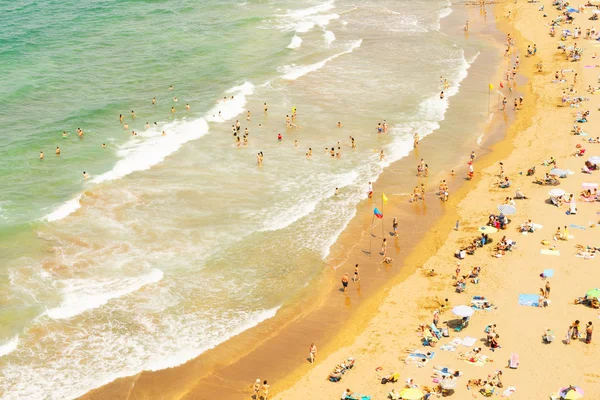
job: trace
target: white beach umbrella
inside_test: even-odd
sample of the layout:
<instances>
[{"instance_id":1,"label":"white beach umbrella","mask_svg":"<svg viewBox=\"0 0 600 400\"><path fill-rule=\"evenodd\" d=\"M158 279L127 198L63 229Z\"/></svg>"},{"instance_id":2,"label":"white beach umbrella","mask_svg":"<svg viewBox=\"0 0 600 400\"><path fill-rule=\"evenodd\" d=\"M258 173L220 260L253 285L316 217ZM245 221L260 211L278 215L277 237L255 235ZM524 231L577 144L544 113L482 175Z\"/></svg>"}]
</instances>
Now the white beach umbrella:
<instances>
[{"instance_id":1,"label":"white beach umbrella","mask_svg":"<svg viewBox=\"0 0 600 400\"><path fill-rule=\"evenodd\" d=\"M549 174L552 175L564 176L568 174L568 172L564 170L557 168L552 168L554 169L550 170Z\"/></svg>"},{"instance_id":2,"label":"white beach umbrella","mask_svg":"<svg viewBox=\"0 0 600 400\"><path fill-rule=\"evenodd\" d=\"M600 164L600 156L591 156L588 160L590 163L595 164Z\"/></svg>"},{"instance_id":3,"label":"white beach umbrella","mask_svg":"<svg viewBox=\"0 0 600 400\"><path fill-rule=\"evenodd\" d=\"M551 189L548 193L551 197L557 197L565 195L565 190L558 188L553 188L555 189Z\"/></svg>"},{"instance_id":4,"label":"white beach umbrella","mask_svg":"<svg viewBox=\"0 0 600 400\"><path fill-rule=\"evenodd\" d=\"M509 204L505 204L501 205L498 205L497 207L498 211L505 215L512 215L516 213L516 207L513 206Z\"/></svg>"},{"instance_id":5,"label":"white beach umbrella","mask_svg":"<svg viewBox=\"0 0 600 400\"><path fill-rule=\"evenodd\" d=\"M439 382L441 388L446 390L453 389L457 386L457 380L455 379L444 379Z\"/></svg>"},{"instance_id":6,"label":"white beach umbrella","mask_svg":"<svg viewBox=\"0 0 600 400\"><path fill-rule=\"evenodd\" d=\"M470 317L474 312L473 308L469 306L463 305L458 305L460 306L455 306L452 311L453 313L454 314L460 317Z\"/></svg>"}]
</instances>

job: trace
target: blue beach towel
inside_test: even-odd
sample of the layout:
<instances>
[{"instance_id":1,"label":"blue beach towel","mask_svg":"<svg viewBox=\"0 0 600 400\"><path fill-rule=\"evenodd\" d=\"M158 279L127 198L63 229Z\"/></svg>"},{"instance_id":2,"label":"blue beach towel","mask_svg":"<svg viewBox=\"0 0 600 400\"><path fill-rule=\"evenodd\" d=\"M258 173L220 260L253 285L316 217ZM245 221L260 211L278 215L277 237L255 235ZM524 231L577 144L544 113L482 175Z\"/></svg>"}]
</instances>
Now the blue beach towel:
<instances>
[{"instance_id":1,"label":"blue beach towel","mask_svg":"<svg viewBox=\"0 0 600 400\"><path fill-rule=\"evenodd\" d=\"M552 269L545 269L543 272L544 277L553 277L554 275L554 270Z\"/></svg>"},{"instance_id":2,"label":"blue beach towel","mask_svg":"<svg viewBox=\"0 0 600 400\"><path fill-rule=\"evenodd\" d=\"M586 227L579 225L574 224L570 224L569 227L577 229L586 230Z\"/></svg>"},{"instance_id":3,"label":"blue beach towel","mask_svg":"<svg viewBox=\"0 0 600 400\"><path fill-rule=\"evenodd\" d=\"M521 294L519 295L519 299L518 301L520 305L527 306L531 306L538 307L539 305L539 295L533 294Z\"/></svg>"},{"instance_id":4,"label":"blue beach towel","mask_svg":"<svg viewBox=\"0 0 600 400\"><path fill-rule=\"evenodd\" d=\"M430 356L426 356L428 355L424 353L410 353L409 356L412 357L422 359L433 359L435 355L435 352L431 352Z\"/></svg>"}]
</instances>

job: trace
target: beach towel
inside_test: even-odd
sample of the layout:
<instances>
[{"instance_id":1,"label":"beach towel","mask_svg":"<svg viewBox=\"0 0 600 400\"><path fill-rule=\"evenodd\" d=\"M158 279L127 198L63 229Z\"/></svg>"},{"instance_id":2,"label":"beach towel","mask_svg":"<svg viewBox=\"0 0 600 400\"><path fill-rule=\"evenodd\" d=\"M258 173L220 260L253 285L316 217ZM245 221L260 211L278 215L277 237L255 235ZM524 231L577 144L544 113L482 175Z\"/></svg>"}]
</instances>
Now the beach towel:
<instances>
[{"instance_id":1,"label":"beach towel","mask_svg":"<svg viewBox=\"0 0 600 400\"><path fill-rule=\"evenodd\" d=\"M519 305L527 306L531 306L538 307L539 305L539 295L535 294L520 294L519 297L518 301Z\"/></svg>"},{"instance_id":2,"label":"beach towel","mask_svg":"<svg viewBox=\"0 0 600 400\"><path fill-rule=\"evenodd\" d=\"M575 257L587 259L594 259L596 255L595 253L589 253L585 255L577 254L576 253Z\"/></svg>"},{"instance_id":3,"label":"beach towel","mask_svg":"<svg viewBox=\"0 0 600 400\"><path fill-rule=\"evenodd\" d=\"M598 183L594 183L582 182L582 188L585 189L591 189L596 188L598 187Z\"/></svg>"},{"instance_id":4,"label":"beach towel","mask_svg":"<svg viewBox=\"0 0 600 400\"><path fill-rule=\"evenodd\" d=\"M455 337L451 342L452 345L457 346L461 344L462 343L462 339L459 338L461 337Z\"/></svg>"},{"instance_id":5,"label":"beach towel","mask_svg":"<svg viewBox=\"0 0 600 400\"><path fill-rule=\"evenodd\" d=\"M435 352L430 352L428 356L426 353L425 353L417 351L414 351L409 354L409 357L417 357L423 359L423 358L428 359L433 359L435 355Z\"/></svg>"},{"instance_id":6,"label":"beach towel","mask_svg":"<svg viewBox=\"0 0 600 400\"><path fill-rule=\"evenodd\" d=\"M421 367L427 364L429 360L428 358L419 356L414 356L410 355L406 357L405 362L407 364L415 363L413 364L420 364L417 366Z\"/></svg>"},{"instance_id":7,"label":"beach towel","mask_svg":"<svg viewBox=\"0 0 600 400\"><path fill-rule=\"evenodd\" d=\"M463 360L467 363L471 365L480 366L486 365L484 364L486 363L480 360L474 361L476 362L472 362L469 360Z\"/></svg>"},{"instance_id":8,"label":"beach towel","mask_svg":"<svg viewBox=\"0 0 600 400\"><path fill-rule=\"evenodd\" d=\"M471 360L465 359L464 361L472 365L481 366L485 365L488 360L487 356L481 354L475 362L469 361Z\"/></svg>"},{"instance_id":9,"label":"beach towel","mask_svg":"<svg viewBox=\"0 0 600 400\"><path fill-rule=\"evenodd\" d=\"M517 353L512 353L509 362L509 368L513 369L517 369L519 364L519 357Z\"/></svg>"},{"instance_id":10,"label":"beach towel","mask_svg":"<svg viewBox=\"0 0 600 400\"><path fill-rule=\"evenodd\" d=\"M541 251L540 249L540 254L545 255L549 255L560 256L560 252L558 250L542 249Z\"/></svg>"},{"instance_id":11,"label":"beach towel","mask_svg":"<svg viewBox=\"0 0 600 400\"><path fill-rule=\"evenodd\" d=\"M586 230L586 227L579 225L574 224L570 224L569 227L577 229Z\"/></svg>"},{"instance_id":12,"label":"beach towel","mask_svg":"<svg viewBox=\"0 0 600 400\"><path fill-rule=\"evenodd\" d=\"M508 397L513 394L516 390L516 388L512 386L510 386L502 393L502 397Z\"/></svg>"},{"instance_id":13,"label":"beach towel","mask_svg":"<svg viewBox=\"0 0 600 400\"><path fill-rule=\"evenodd\" d=\"M440 349L444 351L449 351L453 352L456 351L456 347L454 345L450 344L445 344L441 346Z\"/></svg>"},{"instance_id":14,"label":"beach towel","mask_svg":"<svg viewBox=\"0 0 600 400\"><path fill-rule=\"evenodd\" d=\"M461 345L468 347L472 347L475 343L476 342L476 338L470 337L465 337L462 341Z\"/></svg>"},{"instance_id":15,"label":"beach towel","mask_svg":"<svg viewBox=\"0 0 600 400\"><path fill-rule=\"evenodd\" d=\"M554 270L552 269L545 269L543 272L544 277L549 278L554 276Z\"/></svg>"},{"instance_id":16,"label":"beach towel","mask_svg":"<svg viewBox=\"0 0 600 400\"><path fill-rule=\"evenodd\" d=\"M438 329L433 323L430 326L430 328L433 334L439 339L442 337L442 333Z\"/></svg>"}]
</instances>

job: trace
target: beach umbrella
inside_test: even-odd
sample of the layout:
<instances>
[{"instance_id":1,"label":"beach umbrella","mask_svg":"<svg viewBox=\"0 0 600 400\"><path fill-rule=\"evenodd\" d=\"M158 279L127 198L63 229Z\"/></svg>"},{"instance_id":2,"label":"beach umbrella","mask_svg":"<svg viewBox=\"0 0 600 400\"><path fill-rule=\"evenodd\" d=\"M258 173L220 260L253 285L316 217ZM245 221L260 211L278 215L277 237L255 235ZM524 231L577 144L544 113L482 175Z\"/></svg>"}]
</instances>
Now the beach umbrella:
<instances>
[{"instance_id":1,"label":"beach umbrella","mask_svg":"<svg viewBox=\"0 0 600 400\"><path fill-rule=\"evenodd\" d=\"M474 312L473 308L469 306L463 305L458 305L460 306L455 306L452 311L453 313L454 314L460 317L470 317Z\"/></svg>"},{"instance_id":2,"label":"beach umbrella","mask_svg":"<svg viewBox=\"0 0 600 400\"><path fill-rule=\"evenodd\" d=\"M584 392L580 387L576 386L570 386L560 390L560 393L561 399L568 400L574 400L583 398Z\"/></svg>"},{"instance_id":3,"label":"beach umbrella","mask_svg":"<svg viewBox=\"0 0 600 400\"><path fill-rule=\"evenodd\" d=\"M508 204L504 204L502 205L498 205L497 208L500 213L506 215L511 215L515 214L517 210L515 209L517 208L512 205Z\"/></svg>"},{"instance_id":4,"label":"beach umbrella","mask_svg":"<svg viewBox=\"0 0 600 400\"><path fill-rule=\"evenodd\" d=\"M486 234L494 233L498 232L498 229L495 228L490 226L483 226L478 229L479 232Z\"/></svg>"},{"instance_id":5,"label":"beach umbrella","mask_svg":"<svg viewBox=\"0 0 600 400\"><path fill-rule=\"evenodd\" d=\"M552 189L547 193L552 197L557 197L565 195L566 192L562 189L556 188Z\"/></svg>"},{"instance_id":6,"label":"beach umbrella","mask_svg":"<svg viewBox=\"0 0 600 400\"><path fill-rule=\"evenodd\" d=\"M439 382L441 388L445 390L453 389L455 388L457 384L457 380L455 379L444 379Z\"/></svg>"},{"instance_id":7,"label":"beach umbrella","mask_svg":"<svg viewBox=\"0 0 600 400\"><path fill-rule=\"evenodd\" d=\"M563 176L568 174L568 172L564 170L556 168L553 168L549 173L550 175L554 175Z\"/></svg>"},{"instance_id":8,"label":"beach umbrella","mask_svg":"<svg viewBox=\"0 0 600 400\"><path fill-rule=\"evenodd\" d=\"M590 156L592 157L588 158L588 161L593 164L600 164L600 156Z\"/></svg>"},{"instance_id":9,"label":"beach umbrella","mask_svg":"<svg viewBox=\"0 0 600 400\"><path fill-rule=\"evenodd\" d=\"M586 295L587 297L592 298L600 298L600 289L596 288L597 289L592 289L587 292Z\"/></svg>"},{"instance_id":10,"label":"beach umbrella","mask_svg":"<svg viewBox=\"0 0 600 400\"><path fill-rule=\"evenodd\" d=\"M402 399L411 400L418 400L423 398L425 394L424 393L421 389L417 388L406 388L400 392L400 396Z\"/></svg>"}]
</instances>

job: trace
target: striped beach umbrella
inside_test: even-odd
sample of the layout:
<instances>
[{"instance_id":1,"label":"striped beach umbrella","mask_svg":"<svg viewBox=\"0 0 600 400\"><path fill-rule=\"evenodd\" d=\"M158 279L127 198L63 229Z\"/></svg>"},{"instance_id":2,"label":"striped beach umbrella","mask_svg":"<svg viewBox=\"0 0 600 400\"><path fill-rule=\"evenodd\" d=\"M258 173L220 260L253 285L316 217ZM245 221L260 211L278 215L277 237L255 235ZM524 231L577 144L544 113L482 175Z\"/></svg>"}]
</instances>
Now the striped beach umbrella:
<instances>
[{"instance_id":1,"label":"striped beach umbrella","mask_svg":"<svg viewBox=\"0 0 600 400\"><path fill-rule=\"evenodd\" d=\"M568 400L575 400L583 398L584 394L584 390L577 386L571 386L567 387L560 390L560 393L561 399Z\"/></svg>"},{"instance_id":2,"label":"striped beach umbrella","mask_svg":"<svg viewBox=\"0 0 600 400\"><path fill-rule=\"evenodd\" d=\"M509 204L505 204L501 205L498 205L497 208L499 212L505 215L512 215L516 213L516 207L513 206Z\"/></svg>"}]
</instances>

